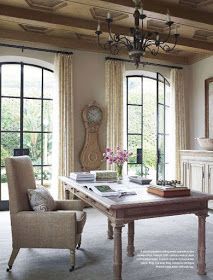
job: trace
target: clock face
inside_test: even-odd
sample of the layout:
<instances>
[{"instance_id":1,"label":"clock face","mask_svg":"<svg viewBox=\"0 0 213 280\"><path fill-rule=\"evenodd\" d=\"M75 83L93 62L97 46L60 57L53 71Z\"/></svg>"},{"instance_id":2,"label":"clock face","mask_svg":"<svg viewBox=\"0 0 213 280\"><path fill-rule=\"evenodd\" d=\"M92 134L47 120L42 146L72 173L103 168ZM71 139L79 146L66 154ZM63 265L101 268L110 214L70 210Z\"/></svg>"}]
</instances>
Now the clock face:
<instances>
[{"instance_id":1,"label":"clock face","mask_svg":"<svg viewBox=\"0 0 213 280\"><path fill-rule=\"evenodd\" d=\"M102 113L101 109L96 106L92 106L88 108L87 116L88 122L93 123L99 123L101 121L102 117Z\"/></svg>"}]
</instances>

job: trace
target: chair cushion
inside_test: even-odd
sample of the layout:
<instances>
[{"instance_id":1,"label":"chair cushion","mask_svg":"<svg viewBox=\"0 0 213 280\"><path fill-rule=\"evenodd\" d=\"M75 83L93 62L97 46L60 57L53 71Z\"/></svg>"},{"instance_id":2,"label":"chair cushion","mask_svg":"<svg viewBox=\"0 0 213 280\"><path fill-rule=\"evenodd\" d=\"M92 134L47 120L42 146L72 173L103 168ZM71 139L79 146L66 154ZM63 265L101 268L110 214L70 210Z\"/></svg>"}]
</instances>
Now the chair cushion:
<instances>
[{"instance_id":1,"label":"chair cushion","mask_svg":"<svg viewBox=\"0 0 213 280\"><path fill-rule=\"evenodd\" d=\"M75 233L80 234L81 234L83 230L84 224L85 226L86 218L86 212L82 211L78 211L72 210L74 211L64 210L57 210L57 212L74 212L76 213L77 227L77 232Z\"/></svg>"},{"instance_id":2,"label":"chair cushion","mask_svg":"<svg viewBox=\"0 0 213 280\"><path fill-rule=\"evenodd\" d=\"M53 198L49 192L45 187L38 187L40 188L32 189L28 189L27 192L30 204L33 210L36 211L40 212L51 211L55 210L55 202Z\"/></svg>"}]
</instances>

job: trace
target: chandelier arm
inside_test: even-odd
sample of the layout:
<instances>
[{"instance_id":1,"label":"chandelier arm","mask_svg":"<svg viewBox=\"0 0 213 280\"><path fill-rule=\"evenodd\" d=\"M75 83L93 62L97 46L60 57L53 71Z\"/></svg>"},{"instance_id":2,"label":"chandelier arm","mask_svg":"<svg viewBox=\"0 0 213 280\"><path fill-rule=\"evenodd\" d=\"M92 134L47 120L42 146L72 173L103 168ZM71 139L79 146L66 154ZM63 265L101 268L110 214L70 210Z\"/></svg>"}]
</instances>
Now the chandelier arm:
<instances>
[{"instance_id":1,"label":"chandelier arm","mask_svg":"<svg viewBox=\"0 0 213 280\"><path fill-rule=\"evenodd\" d=\"M120 37L121 40L125 40L127 45L132 45L132 42L125 36Z\"/></svg>"},{"instance_id":2,"label":"chandelier arm","mask_svg":"<svg viewBox=\"0 0 213 280\"><path fill-rule=\"evenodd\" d=\"M154 47L155 43L153 40L148 40L146 45L145 48L149 47L153 45Z\"/></svg>"},{"instance_id":3,"label":"chandelier arm","mask_svg":"<svg viewBox=\"0 0 213 280\"><path fill-rule=\"evenodd\" d=\"M103 50L105 43L104 45L102 44L101 44L100 40L100 36L98 34L97 38L97 42L98 46L102 48Z\"/></svg>"},{"instance_id":4,"label":"chandelier arm","mask_svg":"<svg viewBox=\"0 0 213 280\"><path fill-rule=\"evenodd\" d=\"M131 45L131 41L130 41L125 37L119 37L119 39L117 38L113 38L115 39L111 42L114 44L122 45L126 47L128 50Z\"/></svg>"},{"instance_id":5,"label":"chandelier arm","mask_svg":"<svg viewBox=\"0 0 213 280\"><path fill-rule=\"evenodd\" d=\"M133 49L132 48L131 43L130 45L126 44L126 42L121 41L117 43L116 44L121 48L119 49L126 48L129 50Z\"/></svg>"},{"instance_id":6,"label":"chandelier arm","mask_svg":"<svg viewBox=\"0 0 213 280\"><path fill-rule=\"evenodd\" d=\"M157 49L152 49L152 55L157 56L159 52L160 46L158 46Z\"/></svg>"},{"instance_id":7,"label":"chandelier arm","mask_svg":"<svg viewBox=\"0 0 213 280\"><path fill-rule=\"evenodd\" d=\"M171 36L171 25L169 28L169 31L165 40L161 41L160 44L164 44L168 41Z\"/></svg>"},{"instance_id":8,"label":"chandelier arm","mask_svg":"<svg viewBox=\"0 0 213 280\"><path fill-rule=\"evenodd\" d=\"M172 47L167 44L161 45L160 44L161 49L165 51L165 52L169 52L173 51L177 44L178 37L177 33L175 37L175 42L174 42Z\"/></svg>"},{"instance_id":9,"label":"chandelier arm","mask_svg":"<svg viewBox=\"0 0 213 280\"><path fill-rule=\"evenodd\" d=\"M149 47L151 46L147 46L146 49L148 49L151 54L155 56L159 53L159 48L160 48L158 45L157 49L153 49Z\"/></svg>"},{"instance_id":10,"label":"chandelier arm","mask_svg":"<svg viewBox=\"0 0 213 280\"><path fill-rule=\"evenodd\" d=\"M129 50L129 45L130 47L132 43L131 42L128 38L124 36L120 36L119 34L114 34L112 35L111 33L110 37L110 41L113 43L125 45L127 49L128 48Z\"/></svg>"},{"instance_id":11,"label":"chandelier arm","mask_svg":"<svg viewBox=\"0 0 213 280\"><path fill-rule=\"evenodd\" d=\"M166 52L172 52L170 51L174 50L175 46L174 44L173 47L171 47L167 44L162 45L164 46L160 46L161 49Z\"/></svg>"}]
</instances>

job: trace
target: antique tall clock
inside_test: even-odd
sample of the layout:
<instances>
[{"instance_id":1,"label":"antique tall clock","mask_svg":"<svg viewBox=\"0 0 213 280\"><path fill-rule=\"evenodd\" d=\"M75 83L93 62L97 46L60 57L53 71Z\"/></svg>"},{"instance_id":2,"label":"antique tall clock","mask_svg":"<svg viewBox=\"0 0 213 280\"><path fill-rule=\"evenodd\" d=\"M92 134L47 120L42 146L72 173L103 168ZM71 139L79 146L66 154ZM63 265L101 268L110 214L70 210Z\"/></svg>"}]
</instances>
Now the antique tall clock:
<instances>
[{"instance_id":1,"label":"antique tall clock","mask_svg":"<svg viewBox=\"0 0 213 280\"><path fill-rule=\"evenodd\" d=\"M99 168L100 168L101 162L103 157L99 142L99 129L102 122L103 116L103 112L100 106L95 102L95 101L84 107L82 111L82 117L85 128L85 140L83 148L81 152L80 158L81 166L82 164L82 169L86 171L95 170Z\"/></svg>"}]
</instances>

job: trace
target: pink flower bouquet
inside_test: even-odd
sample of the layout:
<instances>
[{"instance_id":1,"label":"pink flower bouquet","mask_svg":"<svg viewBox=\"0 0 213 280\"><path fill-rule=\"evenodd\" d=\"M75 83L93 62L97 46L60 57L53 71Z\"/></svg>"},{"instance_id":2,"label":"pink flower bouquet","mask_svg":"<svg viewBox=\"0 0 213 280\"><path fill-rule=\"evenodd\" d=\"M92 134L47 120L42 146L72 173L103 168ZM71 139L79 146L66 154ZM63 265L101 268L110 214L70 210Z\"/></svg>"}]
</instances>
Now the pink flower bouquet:
<instances>
[{"instance_id":1,"label":"pink flower bouquet","mask_svg":"<svg viewBox=\"0 0 213 280\"><path fill-rule=\"evenodd\" d=\"M110 148L106 148L104 155L103 153L104 160L105 160L110 164L116 163L114 164L118 165L123 166L124 163L128 161L128 159L132 154L133 153L126 151L128 150L123 150L118 146L116 149L116 151L114 151Z\"/></svg>"}]
</instances>

